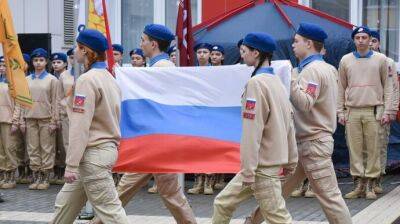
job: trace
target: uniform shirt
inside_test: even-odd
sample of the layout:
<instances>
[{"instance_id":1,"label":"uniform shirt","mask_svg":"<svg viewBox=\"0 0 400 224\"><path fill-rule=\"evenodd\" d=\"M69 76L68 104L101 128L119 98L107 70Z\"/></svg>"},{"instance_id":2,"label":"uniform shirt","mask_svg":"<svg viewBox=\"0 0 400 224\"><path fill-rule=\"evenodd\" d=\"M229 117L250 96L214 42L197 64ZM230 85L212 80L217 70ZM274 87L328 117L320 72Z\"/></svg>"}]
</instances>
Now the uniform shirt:
<instances>
[{"instance_id":1,"label":"uniform shirt","mask_svg":"<svg viewBox=\"0 0 400 224\"><path fill-rule=\"evenodd\" d=\"M175 67L174 63L169 60L169 58L168 54L164 53L162 53L150 59L149 66L150 67Z\"/></svg>"},{"instance_id":2,"label":"uniform shirt","mask_svg":"<svg viewBox=\"0 0 400 224\"><path fill-rule=\"evenodd\" d=\"M255 172L257 168L278 165L296 164L298 158L293 119L293 111L281 80L273 74L272 68L261 68L257 73L257 75L251 78L246 85L242 98L242 133L240 146L241 162L241 172L245 182L255 182Z\"/></svg>"},{"instance_id":3,"label":"uniform shirt","mask_svg":"<svg viewBox=\"0 0 400 224\"><path fill-rule=\"evenodd\" d=\"M78 168L79 164L82 159L85 150L89 147L94 147L103 143L113 142L118 146L120 141L121 135L119 126L120 116L121 92L114 78L106 69L106 64L103 62L97 62L92 65L90 70L83 74L77 79L74 91L74 97L69 100L68 112L70 121L69 138L69 147L67 151L66 163L67 165L66 170L73 172L78 172Z\"/></svg>"},{"instance_id":4,"label":"uniform shirt","mask_svg":"<svg viewBox=\"0 0 400 224\"><path fill-rule=\"evenodd\" d=\"M297 79L292 80L291 87L290 99L294 107L294 116L296 131L296 138L298 143L327 136L331 136L335 131L336 127L336 118L337 86L337 70L332 66L323 61L322 56L318 54L319 55L313 55L305 59L304 61L308 60L309 62L297 71L301 71L298 75L294 75Z\"/></svg>"},{"instance_id":5,"label":"uniform shirt","mask_svg":"<svg viewBox=\"0 0 400 224\"><path fill-rule=\"evenodd\" d=\"M20 115L20 106L16 106L12 97L11 96L10 97L8 84L6 80L5 75L0 75L0 123L4 123L13 124L17 125L19 123Z\"/></svg>"},{"instance_id":6,"label":"uniform shirt","mask_svg":"<svg viewBox=\"0 0 400 224\"><path fill-rule=\"evenodd\" d=\"M74 83L74 77L71 73L70 70L67 70L62 73L61 74L59 80L59 113L63 115L66 115L67 113L67 106L68 98L71 97L72 97L72 87Z\"/></svg>"},{"instance_id":7,"label":"uniform shirt","mask_svg":"<svg viewBox=\"0 0 400 224\"><path fill-rule=\"evenodd\" d=\"M399 96L400 98L399 91L399 83L398 79L396 62L392 59L388 57L387 56L387 61L389 68L389 84L391 91L391 99L390 101L392 105L391 104L392 112L391 110L390 114L396 114L399 106Z\"/></svg>"},{"instance_id":8,"label":"uniform shirt","mask_svg":"<svg viewBox=\"0 0 400 224\"><path fill-rule=\"evenodd\" d=\"M337 107L338 117L344 117L344 111L345 107L371 107L379 105L384 105L385 109L384 113L389 114L392 110L390 100L390 86L388 80L388 68L386 56L377 52L370 51L370 52L366 57L362 57L356 52L350 53L342 57L339 66L338 101Z\"/></svg>"},{"instance_id":9,"label":"uniform shirt","mask_svg":"<svg viewBox=\"0 0 400 224\"><path fill-rule=\"evenodd\" d=\"M31 94L33 103L32 109L24 109L24 117L32 119L51 119L51 124L56 124L58 120L59 116L58 111L58 82L57 78L50 74L45 71L43 71L37 78L34 73L26 77Z\"/></svg>"}]
</instances>

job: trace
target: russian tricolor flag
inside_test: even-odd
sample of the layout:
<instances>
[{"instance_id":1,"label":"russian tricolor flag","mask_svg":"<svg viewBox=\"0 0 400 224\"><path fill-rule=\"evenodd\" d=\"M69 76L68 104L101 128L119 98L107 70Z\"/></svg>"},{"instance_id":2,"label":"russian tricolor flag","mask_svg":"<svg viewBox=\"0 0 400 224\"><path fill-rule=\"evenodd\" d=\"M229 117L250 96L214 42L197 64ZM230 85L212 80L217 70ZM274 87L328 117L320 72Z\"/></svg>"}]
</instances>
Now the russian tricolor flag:
<instances>
[{"instance_id":1,"label":"russian tricolor flag","mask_svg":"<svg viewBox=\"0 0 400 224\"><path fill-rule=\"evenodd\" d=\"M122 91L121 122L121 129L122 137L117 164L113 167L116 172L170 173L237 173L240 169L240 158L239 147L241 135L241 95L253 69L244 65L231 65L233 66L199 67L159 67L143 68L121 67L116 68L117 81Z\"/></svg>"}]
</instances>

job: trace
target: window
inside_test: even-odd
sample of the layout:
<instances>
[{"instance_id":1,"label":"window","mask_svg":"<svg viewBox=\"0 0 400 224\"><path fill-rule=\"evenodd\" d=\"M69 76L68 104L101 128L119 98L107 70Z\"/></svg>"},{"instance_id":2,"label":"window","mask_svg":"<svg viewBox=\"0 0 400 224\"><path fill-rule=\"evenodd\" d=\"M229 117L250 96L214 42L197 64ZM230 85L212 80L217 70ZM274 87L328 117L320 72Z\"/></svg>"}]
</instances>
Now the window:
<instances>
[{"instance_id":1,"label":"window","mask_svg":"<svg viewBox=\"0 0 400 224\"><path fill-rule=\"evenodd\" d=\"M75 40L75 34L74 15L74 0L64 0L64 44L68 46L72 46L74 44Z\"/></svg>"},{"instance_id":2,"label":"window","mask_svg":"<svg viewBox=\"0 0 400 224\"><path fill-rule=\"evenodd\" d=\"M350 9L350 1L348 0L310 0L310 7L321 11L344 20L349 21Z\"/></svg>"},{"instance_id":3,"label":"window","mask_svg":"<svg viewBox=\"0 0 400 224\"><path fill-rule=\"evenodd\" d=\"M400 49L399 44L399 34L400 2L397 0L363 0L363 24L369 27L374 30L378 30L380 32L381 44L381 52L385 54L389 57L395 59L393 60L399 61L399 53Z\"/></svg>"},{"instance_id":4,"label":"window","mask_svg":"<svg viewBox=\"0 0 400 224\"><path fill-rule=\"evenodd\" d=\"M165 0L165 6L166 26L169 28L175 33L176 25L178 10L178 1L176 0ZM197 25L197 14L198 0L191 0L191 6L192 26Z\"/></svg>"},{"instance_id":5,"label":"window","mask_svg":"<svg viewBox=\"0 0 400 224\"><path fill-rule=\"evenodd\" d=\"M141 35L143 31L144 26L148 24L153 23L154 11L154 1L144 0L134 0L136 1L128 0L122 0L122 34L121 39L126 53L124 53L124 62L129 62L129 51L140 46Z\"/></svg>"}]
</instances>

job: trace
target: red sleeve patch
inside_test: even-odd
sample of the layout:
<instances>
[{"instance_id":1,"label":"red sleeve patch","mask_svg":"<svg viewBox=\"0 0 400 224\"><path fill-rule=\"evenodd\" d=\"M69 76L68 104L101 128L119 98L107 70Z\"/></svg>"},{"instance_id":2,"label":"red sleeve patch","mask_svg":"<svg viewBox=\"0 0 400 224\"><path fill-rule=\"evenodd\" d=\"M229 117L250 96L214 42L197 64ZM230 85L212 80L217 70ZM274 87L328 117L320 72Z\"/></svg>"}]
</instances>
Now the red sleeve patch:
<instances>
[{"instance_id":1,"label":"red sleeve patch","mask_svg":"<svg viewBox=\"0 0 400 224\"><path fill-rule=\"evenodd\" d=\"M255 114L253 113L244 112L243 114L243 118L253 120L255 119Z\"/></svg>"},{"instance_id":2,"label":"red sleeve patch","mask_svg":"<svg viewBox=\"0 0 400 224\"><path fill-rule=\"evenodd\" d=\"M84 113L85 110L84 109L85 102L86 96L82 95L80 95L76 94L74 98L73 105L73 112Z\"/></svg>"},{"instance_id":3,"label":"red sleeve patch","mask_svg":"<svg viewBox=\"0 0 400 224\"><path fill-rule=\"evenodd\" d=\"M256 105L256 100L254 99L246 99L246 104L245 106L246 110L254 110Z\"/></svg>"},{"instance_id":4,"label":"red sleeve patch","mask_svg":"<svg viewBox=\"0 0 400 224\"><path fill-rule=\"evenodd\" d=\"M314 97L315 97L315 95L318 85L317 83L309 82L307 86L306 93Z\"/></svg>"}]
</instances>

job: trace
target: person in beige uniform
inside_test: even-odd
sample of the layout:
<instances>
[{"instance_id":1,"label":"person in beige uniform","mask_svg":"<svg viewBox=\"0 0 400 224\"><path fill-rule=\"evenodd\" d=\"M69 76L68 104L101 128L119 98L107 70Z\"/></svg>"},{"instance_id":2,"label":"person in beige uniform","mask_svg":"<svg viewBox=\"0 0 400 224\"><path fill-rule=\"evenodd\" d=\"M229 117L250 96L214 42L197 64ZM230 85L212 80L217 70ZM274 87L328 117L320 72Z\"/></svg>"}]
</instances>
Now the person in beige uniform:
<instances>
[{"instance_id":1,"label":"person in beige uniform","mask_svg":"<svg viewBox=\"0 0 400 224\"><path fill-rule=\"evenodd\" d=\"M65 123L65 118L66 115L65 108L62 108L60 104L60 100L64 97L64 93L62 92L61 75L63 73L67 70L68 63L66 54L60 52L56 52L51 55L50 59L52 64L53 74L59 81L59 85L58 90L59 90L58 97L58 109L59 119L57 125L58 127L56 133L56 147L55 151L56 151L55 157L54 176L50 180L50 184L63 184L63 171L65 168L65 152L68 139L67 140L68 134L65 140L65 134L69 130L62 130L62 119L61 117L62 115ZM72 86L73 79L71 84Z\"/></svg>"},{"instance_id":2,"label":"person in beige uniform","mask_svg":"<svg viewBox=\"0 0 400 224\"><path fill-rule=\"evenodd\" d=\"M380 125L387 125L390 121L390 114L398 108L392 108L391 97L391 88L389 83L387 57L381 53L370 50L369 45L371 39L370 35L370 31L368 27L358 27L351 33L357 50L342 57L339 66L339 94L337 106L338 116L340 124L345 125L346 131L346 138L349 149L350 161L350 172L354 180L354 189L344 197L348 199L358 198L364 196L368 199L376 199L377 197L373 189L374 183L381 173L380 156L380 148L377 147ZM364 150L367 154L364 160Z\"/></svg>"},{"instance_id":3,"label":"person in beige uniform","mask_svg":"<svg viewBox=\"0 0 400 224\"><path fill-rule=\"evenodd\" d=\"M67 55L61 54L58 57L62 59L58 62L63 62L65 66L58 72L62 72L59 75L59 94L58 92L59 100L58 108L59 110L59 119L57 137L57 149L55 165L54 170L54 184L63 185L64 183L64 178L63 178L65 170L66 151L68 148L69 142L69 121L67 113L67 103L69 98L72 97L72 87L74 83L74 77L71 73L71 69L67 70Z\"/></svg>"},{"instance_id":4,"label":"person in beige uniform","mask_svg":"<svg viewBox=\"0 0 400 224\"><path fill-rule=\"evenodd\" d=\"M336 103L338 94L337 79L338 76L337 71L334 67L326 63L320 53L327 35L323 29L315 24L301 23L294 38L293 49L295 55L300 61L297 71L296 78L292 79L291 88L290 99L294 107L297 145L299 152L299 162L294 174L287 179L283 185L282 190L283 197L287 198L299 184L307 178L330 224L351 224L352 222L350 213L339 189L335 172L331 158L334 148L332 136L336 129ZM259 210L256 210L248 220L247 223L261 223L262 221Z\"/></svg>"},{"instance_id":5,"label":"person in beige uniform","mask_svg":"<svg viewBox=\"0 0 400 224\"><path fill-rule=\"evenodd\" d=\"M96 30L86 29L79 33L77 40L78 45L75 49L75 56L78 63L84 64L86 72L79 77L76 82L73 95L68 101L68 109L70 125L69 144L66 154L66 168L64 176L66 183L57 196L55 203L55 211L52 223L60 224L73 223L87 200L92 204L95 212L104 223L127 224L128 220L120 201L112 179L111 170L118 157L118 147L121 137L119 128L120 114L121 92L113 76L107 71L105 62L106 56L105 52L108 48L107 41L103 34Z\"/></svg>"},{"instance_id":6,"label":"person in beige uniform","mask_svg":"<svg viewBox=\"0 0 400 224\"><path fill-rule=\"evenodd\" d=\"M383 193L382 183L382 177L386 174L387 156L387 149L389 140L390 130L390 124L386 124L382 126L381 124L378 132L379 136L378 141L378 149L380 149L381 155L380 161L381 163L381 176L376 181L374 188L375 193ZM397 109L390 114L390 121L396 120L397 110L399 106L399 84L398 80L396 64L394 60L388 57L387 56L387 61L389 68L389 74L388 79L390 83L389 84L391 91L391 98L392 108ZM380 52L380 35L378 31L371 31L371 39L370 46L371 50L375 51Z\"/></svg>"},{"instance_id":7,"label":"person in beige uniform","mask_svg":"<svg viewBox=\"0 0 400 224\"><path fill-rule=\"evenodd\" d=\"M214 189L215 179L216 175L211 173L205 174L200 174L202 173L198 174L195 174L195 180L193 185L192 188L188 189L187 193L190 194L201 194L210 195L214 194ZM198 66L211 66L210 60L210 56L212 45L208 43L199 43L194 46L194 50L197 58Z\"/></svg>"},{"instance_id":8,"label":"person in beige uniform","mask_svg":"<svg viewBox=\"0 0 400 224\"><path fill-rule=\"evenodd\" d=\"M49 74L46 69L48 54L44 49L38 48L33 51L31 55L35 72L26 77L31 94L32 95L33 105L31 109L25 109L24 112L25 123L21 124L23 130L26 126L26 137L27 149L30 161L30 167L33 172L33 183L29 185L29 189L34 190L46 190L49 186L49 178L54 166L55 156L55 134L57 127L58 117L57 102L58 81L55 77Z\"/></svg>"},{"instance_id":9,"label":"person in beige uniform","mask_svg":"<svg viewBox=\"0 0 400 224\"><path fill-rule=\"evenodd\" d=\"M285 202L281 190L281 178L286 174L292 173L296 167L298 158L293 119L293 111L283 85L279 77L274 75L273 69L270 65L273 52L276 48L276 42L266 33L248 33L244 39L243 44L243 59L246 64L255 68L251 78L247 83L242 98L242 133L240 145L241 163L241 170L216 197L214 201L214 211L212 219L212 224L228 224L234 211L242 201L249 199L253 194L258 203L263 219L270 224L285 223L292 223L292 218L285 206Z\"/></svg>"},{"instance_id":10,"label":"person in beige uniform","mask_svg":"<svg viewBox=\"0 0 400 224\"><path fill-rule=\"evenodd\" d=\"M6 76L6 68L5 61L3 55L0 58L0 189L10 189L16 187L15 173L18 166L17 148L18 140L19 135L17 135L20 117L20 106L16 105L9 92L8 82Z\"/></svg>"},{"instance_id":11,"label":"person in beige uniform","mask_svg":"<svg viewBox=\"0 0 400 224\"><path fill-rule=\"evenodd\" d=\"M17 146L18 168L18 173L17 184L27 184L31 182L31 175L32 173L30 168L29 167L29 156L28 156L26 144L25 139L25 130L27 129L21 129L21 125L25 123L24 120L22 112L23 111L21 108L21 113L20 120L18 123L19 130L16 132L18 136L17 141ZM29 54L23 53L23 57L26 64L25 63L25 68L24 68L26 75L29 75L29 67L31 63L31 59Z\"/></svg>"},{"instance_id":12,"label":"person in beige uniform","mask_svg":"<svg viewBox=\"0 0 400 224\"><path fill-rule=\"evenodd\" d=\"M181 191L181 187L178 181L178 174L156 174L134 173L125 173L119 182L117 188L118 193L123 206L127 205L128 203L142 187L146 186L152 177L154 177L158 192L164 204L169 210L178 224L194 224L196 221L194 214L185 196ZM141 39L141 47L145 57L150 58L149 65L151 67L173 67L175 66L169 59L168 54L165 53L169 46L171 41L175 38L173 33L165 26L157 24L150 24L145 26ZM98 217L91 221L91 223L101 223Z\"/></svg>"}]
</instances>

